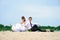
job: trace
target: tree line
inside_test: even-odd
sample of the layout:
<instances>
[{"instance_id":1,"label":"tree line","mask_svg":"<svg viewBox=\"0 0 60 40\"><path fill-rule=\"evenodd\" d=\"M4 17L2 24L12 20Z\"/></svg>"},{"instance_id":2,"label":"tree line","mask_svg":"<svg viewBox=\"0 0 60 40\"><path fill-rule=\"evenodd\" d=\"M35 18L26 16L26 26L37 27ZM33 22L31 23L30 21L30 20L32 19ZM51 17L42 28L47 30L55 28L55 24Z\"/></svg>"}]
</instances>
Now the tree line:
<instances>
[{"instance_id":1,"label":"tree line","mask_svg":"<svg viewBox=\"0 0 60 40\"><path fill-rule=\"evenodd\" d=\"M46 29L50 29L52 31L60 31L60 25L56 27L54 26L39 26L39 29L43 30L45 33ZM12 28L11 30L12 25L8 25L4 26L3 24L0 24L0 31L12 31Z\"/></svg>"},{"instance_id":2,"label":"tree line","mask_svg":"<svg viewBox=\"0 0 60 40\"><path fill-rule=\"evenodd\" d=\"M0 24L0 31L9 31L7 30L12 31L11 26L12 28L12 25L8 26L9 25L4 26L3 24Z\"/></svg>"}]
</instances>

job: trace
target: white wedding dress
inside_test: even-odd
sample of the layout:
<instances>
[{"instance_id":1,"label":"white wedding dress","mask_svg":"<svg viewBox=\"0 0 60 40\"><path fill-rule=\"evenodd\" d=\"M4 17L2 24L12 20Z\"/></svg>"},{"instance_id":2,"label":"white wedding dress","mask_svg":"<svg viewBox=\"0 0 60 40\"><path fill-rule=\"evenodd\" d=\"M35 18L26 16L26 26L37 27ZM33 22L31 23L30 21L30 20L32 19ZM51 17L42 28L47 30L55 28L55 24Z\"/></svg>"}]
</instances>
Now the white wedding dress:
<instances>
[{"instance_id":1,"label":"white wedding dress","mask_svg":"<svg viewBox=\"0 0 60 40\"><path fill-rule=\"evenodd\" d=\"M26 25L18 23L12 26L12 30L15 32L26 32L27 30L26 26L25 28Z\"/></svg>"}]
</instances>

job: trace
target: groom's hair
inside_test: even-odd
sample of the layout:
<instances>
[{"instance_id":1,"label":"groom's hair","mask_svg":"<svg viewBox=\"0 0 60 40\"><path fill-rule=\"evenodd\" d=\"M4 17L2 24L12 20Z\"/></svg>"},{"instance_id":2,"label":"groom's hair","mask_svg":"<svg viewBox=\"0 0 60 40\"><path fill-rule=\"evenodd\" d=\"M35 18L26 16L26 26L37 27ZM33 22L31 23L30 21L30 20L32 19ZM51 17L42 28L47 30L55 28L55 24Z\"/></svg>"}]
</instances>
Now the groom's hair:
<instances>
[{"instance_id":1,"label":"groom's hair","mask_svg":"<svg viewBox=\"0 0 60 40\"><path fill-rule=\"evenodd\" d=\"M32 17L28 17L31 18L32 20Z\"/></svg>"}]
</instances>

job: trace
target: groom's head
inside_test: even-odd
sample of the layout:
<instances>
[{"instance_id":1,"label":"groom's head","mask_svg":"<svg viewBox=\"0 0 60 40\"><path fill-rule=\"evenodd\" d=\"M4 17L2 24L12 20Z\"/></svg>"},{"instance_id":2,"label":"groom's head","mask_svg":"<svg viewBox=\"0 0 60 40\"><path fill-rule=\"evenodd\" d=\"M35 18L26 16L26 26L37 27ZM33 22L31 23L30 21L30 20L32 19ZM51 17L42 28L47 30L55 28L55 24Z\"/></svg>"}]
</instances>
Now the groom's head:
<instances>
[{"instance_id":1,"label":"groom's head","mask_svg":"<svg viewBox=\"0 0 60 40\"><path fill-rule=\"evenodd\" d=\"M31 22L32 21L32 17L29 17L29 21Z\"/></svg>"}]
</instances>

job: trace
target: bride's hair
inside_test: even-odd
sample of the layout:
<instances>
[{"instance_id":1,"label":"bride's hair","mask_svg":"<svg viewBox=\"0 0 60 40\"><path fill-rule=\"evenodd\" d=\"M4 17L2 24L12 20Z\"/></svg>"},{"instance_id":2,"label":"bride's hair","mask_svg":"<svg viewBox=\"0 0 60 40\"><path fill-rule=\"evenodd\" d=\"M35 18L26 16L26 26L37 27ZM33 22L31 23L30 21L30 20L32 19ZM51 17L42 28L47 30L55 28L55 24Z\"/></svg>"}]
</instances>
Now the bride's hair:
<instances>
[{"instance_id":1,"label":"bride's hair","mask_svg":"<svg viewBox=\"0 0 60 40\"><path fill-rule=\"evenodd\" d=\"M23 21L26 21L25 17L23 16L20 18L25 20Z\"/></svg>"}]
</instances>

